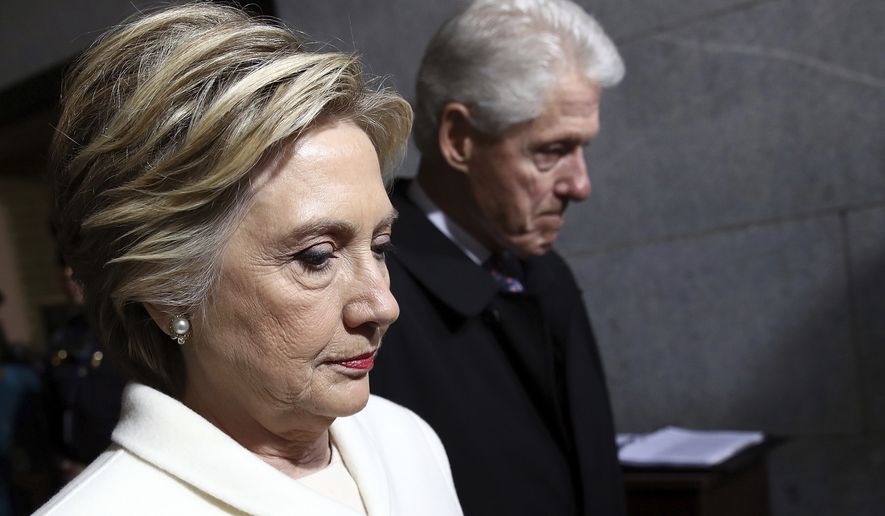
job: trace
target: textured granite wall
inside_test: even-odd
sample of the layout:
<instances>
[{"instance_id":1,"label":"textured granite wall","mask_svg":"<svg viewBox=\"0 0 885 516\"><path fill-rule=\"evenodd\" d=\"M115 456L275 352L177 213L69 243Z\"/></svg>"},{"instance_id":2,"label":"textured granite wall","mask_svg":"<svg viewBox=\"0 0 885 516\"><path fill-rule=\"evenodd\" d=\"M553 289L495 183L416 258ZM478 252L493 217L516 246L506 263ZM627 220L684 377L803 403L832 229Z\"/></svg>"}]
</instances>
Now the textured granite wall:
<instances>
[{"instance_id":1,"label":"textured granite wall","mask_svg":"<svg viewBox=\"0 0 885 516\"><path fill-rule=\"evenodd\" d=\"M629 71L624 82L603 97L603 131L588 156L594 191L589 201L574 208L558 248L569 258L584 290L606 365L619 431L646 431L669 423L701 428L759 429L793 438L770 456L772 503L775 515L880 515L885 502L885 276L885 30L885 3L878 0L600 0L584 2L619 43ZM368 4L355 0L319 3L279 0L280 16L317 38L364 53L373 72L392 75L392 84L411 97L417 62L434 28L456 8L454 3L393 0ZM411 151L401 174L410 176L418 159Z\"/></svg>"},{"instance_id":2,"label":"textured granite wall","mask_svg":"<svg viewBox=\"0 0 885 516\"><path fill-rule=\"evenodd\" d=\"M574 211L582 223L570 225L561 242L582 282L604 353L619 429L646 430L671 422L705 428L756 428L794 438L770 456L772 505L777 515L824 514L880 514L885 500L885 383L885 157L885 3L867 0L778 0L717 5L679 2L678 19L659 11L661 2L602 2L596 10L619 40L629 71L624 83L605 99L604 133L590 156L596 195Z\"/></svg>"}]
</instances>

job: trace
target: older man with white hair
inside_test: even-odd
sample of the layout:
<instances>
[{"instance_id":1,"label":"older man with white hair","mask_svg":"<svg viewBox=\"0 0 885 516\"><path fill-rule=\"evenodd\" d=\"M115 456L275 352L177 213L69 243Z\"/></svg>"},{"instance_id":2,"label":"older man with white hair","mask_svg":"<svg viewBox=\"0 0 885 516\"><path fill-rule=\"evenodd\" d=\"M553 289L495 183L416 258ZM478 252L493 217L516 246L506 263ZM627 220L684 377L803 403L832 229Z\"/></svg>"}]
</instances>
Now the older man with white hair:
<instances>
[{"instance_id":1,"label":"older man with white hair","mask_svg":"<svg viewBox=\"0 0 885 516\"><path fill-rule=\"evenodd\" d=\"M422 155L416 180L398 182L392 196L400 217L393 231L397 252L389 260L392 289L401 306L401 319L387 333L381 357L372 374L373 390L413 409L433 424L447 448L461 502L467 515L623 515L623 489L616 453L611 412L600 359L580 291L568 266L552 248L570 202L583 200L591 193L583 151L598 133L601 88L618 83L624 71L617 49L596 21L581 8L568 0L479 0L445 23L433 38L422 61L418 79L415 138Z\"/></svg>"}]
</instances>

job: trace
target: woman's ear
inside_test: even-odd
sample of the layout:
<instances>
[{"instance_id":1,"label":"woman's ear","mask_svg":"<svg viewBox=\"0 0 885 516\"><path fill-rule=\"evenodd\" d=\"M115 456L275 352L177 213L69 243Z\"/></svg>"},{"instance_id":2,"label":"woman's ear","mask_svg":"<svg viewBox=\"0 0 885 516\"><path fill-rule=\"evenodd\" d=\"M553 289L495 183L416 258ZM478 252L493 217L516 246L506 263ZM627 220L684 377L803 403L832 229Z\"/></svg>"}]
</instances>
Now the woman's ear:
<instances>
[{"instance_id":1,"label":"woman's ear","mask_svg":"<svg viewBox=\"0 0 885 516\"><path fill-rule=\"evenodd\" d=\"M161 331L181 345L185 344L191 335L191 324L189 316L187 314L171 312L156 305L149 303L141 303L151 318Z\"/></svg>"},{"instance_id":2,"label":"woman's ear","mask_svg":"<svg viewBox=\"0 0 885 516\"><path fill-rule=\"evenodd\" d=\"M472 155L475 142L474 134L475 130L470 123L470 111L465 105L457 102L451 102L444 106L440 118L438 134L438 143L441 156L450 167L464 173L469 173L468 165Z\"/></svg>"},{"instance_id":3,"label":"woman's ear","mask_svg":"<svg viewBox=\"0 0 885 516\"><path fill-rule=\"evenodd\" d=\"M142 305L156 325L160 328L160 330L169 335L169 330L171 319L167 312L161 309L157 306L151 303L142 303Z\"/></svg>"}]
</instances>

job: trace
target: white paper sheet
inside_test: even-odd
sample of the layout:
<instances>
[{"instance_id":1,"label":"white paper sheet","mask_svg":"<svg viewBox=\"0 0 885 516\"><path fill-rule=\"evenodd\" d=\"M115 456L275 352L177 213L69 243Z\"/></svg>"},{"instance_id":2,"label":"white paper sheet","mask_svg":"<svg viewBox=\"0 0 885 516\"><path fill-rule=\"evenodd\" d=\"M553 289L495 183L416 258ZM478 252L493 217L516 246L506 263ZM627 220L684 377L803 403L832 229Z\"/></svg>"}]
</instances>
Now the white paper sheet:
<instances>
[{"instance_id":1,"label":"white paper sheet","mask_svg":"<svg viewBox=\"0 0 885 516\"><path fill-rule=\"evenodd\" d=\"M670 465L707 467L716 465L735 455L739 451L751 445L761 443L764 439L764 434L760 432L736 431L703 431L691 430L675 427L666 427L648 434L619 434L618 438L620 463L627 465Z\"/></svg>"}]
</instances>

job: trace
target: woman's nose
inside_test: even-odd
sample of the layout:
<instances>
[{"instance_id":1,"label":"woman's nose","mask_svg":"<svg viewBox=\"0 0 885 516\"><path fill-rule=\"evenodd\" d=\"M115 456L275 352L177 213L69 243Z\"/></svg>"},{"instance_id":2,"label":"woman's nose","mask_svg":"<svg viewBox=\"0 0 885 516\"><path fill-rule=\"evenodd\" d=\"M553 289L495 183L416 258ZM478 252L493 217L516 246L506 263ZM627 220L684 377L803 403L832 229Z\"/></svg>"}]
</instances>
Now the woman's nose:
<instances>
[{"instance_id":1,"label":"woman's nose","mask_svg":"<svg viewBox=\"0 0 885 516\"><path fill-rule=\"evenodd\" d=\"M344 314L345 324L351 328L358 328L364 325L376 326L384 330L399 317L399 305L389 289L389 277L387 273L386 265L382 262L377 262L373 265L362 269L354 278L354 294L344 308Z\"/></svg>"}]
</instances>

